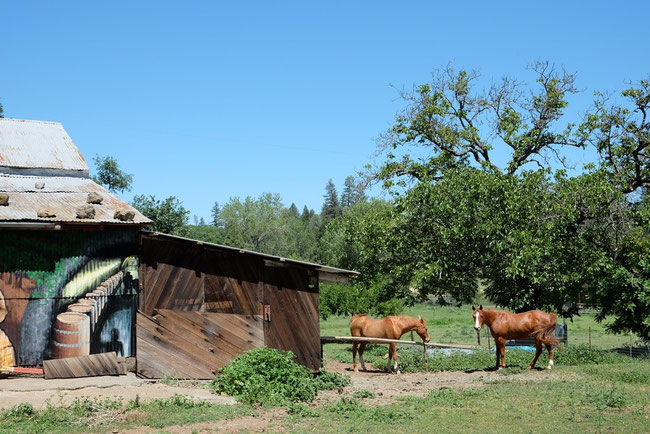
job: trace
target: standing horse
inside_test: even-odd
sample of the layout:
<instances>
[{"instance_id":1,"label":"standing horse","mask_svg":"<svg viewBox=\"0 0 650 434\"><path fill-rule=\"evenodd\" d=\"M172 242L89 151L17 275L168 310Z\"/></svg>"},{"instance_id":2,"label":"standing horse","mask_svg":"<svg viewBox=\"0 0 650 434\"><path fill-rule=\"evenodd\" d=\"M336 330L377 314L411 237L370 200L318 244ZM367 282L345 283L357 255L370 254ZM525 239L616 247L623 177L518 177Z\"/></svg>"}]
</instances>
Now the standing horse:
<instances>
[{"instance_id":1,"label":"standing horse","mask_svg":"<svg viewBox=\"0 0 650 434\"><path fill-rule=\"evenodd\" d=\"M521 339L531 337L535 339L536 353L528 369L533 369L542 351L542 345L545 345L549 354L549 363L546 369L551 369L553 365L553 346L558 347L558 340L552 336L555 330L557 319L555 315L537 310L529 311L517 314L499 310L485 309L481 305L478 310L472 305L474 323L474 327L478 333L484 323L488 326L495 340L497 349L495 369L505 368L505 348L507 339ZM499 361L501 358L501 367Z\"/></svg>"},{"instance_id":2,"label":"standing horse","mask_svg":"<svg viewBox=\"0 0 650 434\"><path fill-rule=\"evenodd\" d=\"M409 316L389 316L379 320L372 319L365 314L352 315L350 322L350 327L351 335L357 337L369 337L391 339L400 339L402 335L409 331L415 330L425 343L430 340L426 323L420 316L419 320ZM366 371L363 355L366 345L365 341L364 343L353 342L353 366L354 372L358 372L356 360L357 349L359 346L359 357L362 369ZM391 343L389 346L389 353L387 370L391 370L391 359L395 360L393 369L399 374L397 359L396 343Z\"/></svg>"}]
</instances>

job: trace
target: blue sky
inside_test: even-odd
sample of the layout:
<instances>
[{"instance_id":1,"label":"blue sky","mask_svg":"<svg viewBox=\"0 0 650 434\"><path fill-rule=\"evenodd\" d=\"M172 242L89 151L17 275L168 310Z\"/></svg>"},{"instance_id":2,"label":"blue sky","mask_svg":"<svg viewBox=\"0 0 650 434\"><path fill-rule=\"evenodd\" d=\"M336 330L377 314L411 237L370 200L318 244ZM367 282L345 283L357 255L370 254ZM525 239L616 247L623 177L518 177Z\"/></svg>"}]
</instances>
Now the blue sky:
<instances>
[{"instance_id":1,"label":"blue sky","mask_svg":"<svg viewBox=\"0 0 650 434\"><path fill-rule=\"evenodd\" d=\"M237 1L131 2L39 1L0 2L0 97L7 117L60 121L90 163L94 155L113 155L134 179L133 191L122 196L129 201L133 194L146 193L161 198L175 194L192 213L207 219L214 201L224 204L232 197L258 196L264 192L280 193L286 206L293 202L320 211L325 184L331 178L340 190L346 176L354 174L373 159L376 137L390 125L401 105L395 89L427 81L431 71L452 61L455 66L479 69L488 81L506 74L526 79L525 65L544 58L578 73L578 87L585 91L571 100L575 111L585 110L594 90L621 90L627 81L637 81L650 75L650 57L647 32L650 7L648 2L499 2L425 2L339 1L325 2Z\"/></svg>"}]
</instances>

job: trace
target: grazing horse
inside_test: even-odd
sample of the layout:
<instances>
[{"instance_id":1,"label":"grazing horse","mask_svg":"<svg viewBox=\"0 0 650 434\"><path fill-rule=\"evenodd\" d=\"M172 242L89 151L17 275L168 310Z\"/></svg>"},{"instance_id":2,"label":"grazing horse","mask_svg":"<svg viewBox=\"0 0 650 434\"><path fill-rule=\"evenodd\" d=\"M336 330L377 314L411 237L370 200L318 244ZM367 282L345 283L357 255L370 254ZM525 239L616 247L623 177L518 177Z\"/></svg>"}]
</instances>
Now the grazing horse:
<instances>
[{"instance_id":1,"label":"grazing horse","mask_svg":"<svg viewBox=\"0 0 650 434\"><path fill-rule=\"evenodd\" d=\"M505 348L507 339L521 339L531 337L535 339L536 353L528 369L533 369L542 351L542 345L546 345L549 355L549 363L546 369L551 369L553 365L553 346L558 347L558 340L552 336L555 330L557 319L555 315L537 310L533 310L517 314L493 309L483 309L482 305L477 309L472 305L473 313L474 327L478 333L484 323L488 326L495 340L497 349L495 369L505 368ZM501 358L501 367L499 361Z\"/></svg>"},{"instance_id":2,"label":"grazing horse","mask_svg":"<svg viewBox=\"0 0 650 434\"><path fill-rule=\"evenodd\" d=\"M350 322L350 327L351 335L357 337L369 337L391 339L400 339L402 335L409 331L415 330L425 343L430 340L426 323L420 316L419 320L409 316L389 316L379 320L372 319L365 314L352 315ZM356 360L357 348L359 348L359 357L362 369L366 371L363 355L366 345L365 341L361 343L353 342L353 366L354 372L358 372ZM399 374L397 359L396 343L391 343L389 346L389 353L387 370L391 370L391 359L394 359L394 371Z\"/></svg>"}]
</instances>

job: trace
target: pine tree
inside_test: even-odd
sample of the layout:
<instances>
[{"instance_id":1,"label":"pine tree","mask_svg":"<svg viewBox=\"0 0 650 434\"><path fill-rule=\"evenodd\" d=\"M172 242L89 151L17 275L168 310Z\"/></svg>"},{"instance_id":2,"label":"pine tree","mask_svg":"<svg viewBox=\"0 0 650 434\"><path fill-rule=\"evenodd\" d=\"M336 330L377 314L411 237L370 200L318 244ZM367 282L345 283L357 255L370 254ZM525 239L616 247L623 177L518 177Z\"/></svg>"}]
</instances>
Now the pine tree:
<instances>
[{"instance_id":1,"label":"pine tree","mask_svg":"<svg viewBox=\"0 0 650 434\"><path fill-rule=\"evenodd\" d=\"M331 179L330 179L326 186L326 192L324 196L324 203L322 208L321 215L324 221L328 221L336 218L342 215L342 210L341 205L339 201L337 192L336 188Z\"/></svg>"},{"instance_id":2,"label":"pine tree","mask_svg":"<svg viewBox=\"0 0 650 434\"><path fill-rule=\"evenodd\" d=\"M211 210L211 215L212 219L211 224L216 227L223 227L223 220L221 216L221 210L219 205L217 201L216 200Z\"/></svg>"}]
</instances>

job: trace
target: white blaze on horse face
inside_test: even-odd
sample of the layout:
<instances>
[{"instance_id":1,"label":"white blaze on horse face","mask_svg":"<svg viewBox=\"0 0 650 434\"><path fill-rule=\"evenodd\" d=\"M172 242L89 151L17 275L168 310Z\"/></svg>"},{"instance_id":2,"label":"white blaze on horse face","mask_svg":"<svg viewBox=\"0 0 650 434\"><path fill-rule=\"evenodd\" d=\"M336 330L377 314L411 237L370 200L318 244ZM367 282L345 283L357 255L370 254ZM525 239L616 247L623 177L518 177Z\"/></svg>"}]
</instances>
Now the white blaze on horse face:
<instances>
[{"instance_id":1,"label":"white blaze on horse face","mask_svg":"<svg viewBox=\"0 0 650 434\"><path fill-rule=\"evenodd\" d=\"M479 312L475 312L474 314L475 322L475 326L474 326L476 330L480 330L479 317Z\"/></svg>"}]
</instances>

